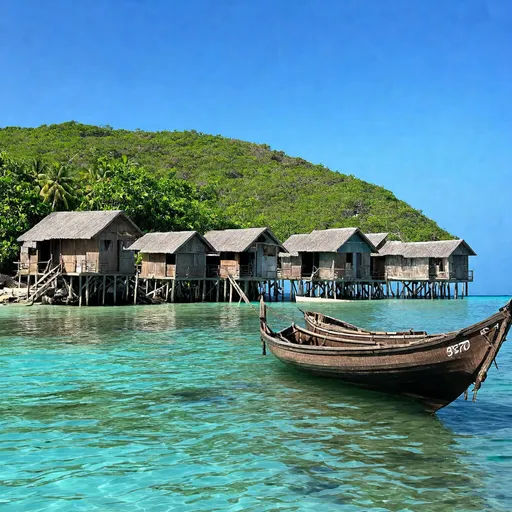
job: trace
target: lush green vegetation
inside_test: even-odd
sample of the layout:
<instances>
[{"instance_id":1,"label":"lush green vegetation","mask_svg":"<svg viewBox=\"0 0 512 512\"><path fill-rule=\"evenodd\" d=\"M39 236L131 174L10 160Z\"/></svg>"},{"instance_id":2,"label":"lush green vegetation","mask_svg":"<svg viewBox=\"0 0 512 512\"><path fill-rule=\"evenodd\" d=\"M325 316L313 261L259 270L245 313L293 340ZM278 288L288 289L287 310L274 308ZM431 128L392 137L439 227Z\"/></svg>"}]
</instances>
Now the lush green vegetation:
<instances>
[{"instance_id":1,"label":"lush green vegetation","mask_svg":"<svg viewBox=\"0 0 512 512\"><path fill-rule=\"evenodd\" d=\"M99 209L123 209L144 230L196 230L203 231L239 226L220 211L218 198L213 187L198 187L174 176L159 177L132 162L128 158L112 159L100 158L93 162L89 168L83 170L71 164L54 162L49 165L40 160L17 160L4 153L0 153L0 271L8 272L12 271L12 262L17 258L19 249L16 238L52 211L74 209L84 210Z\"/></svg>"},{"instance_id":2,"label":"lush green vegetation","mask_svg":"<svg viewBox=\"0 0 512 512\"><path fill-rule=\"evenodd\" d=\"M358 226L367 232L390 231L395 238L410 241L444 239L452 237L420 212L399 200L388 190L285 154L267 146L190 131L182 132L153 132L118 130L69 122L63 124L30 128L0 128L0 151L7 151L10 163L0 173L2 184L0 208L15 220L8 221L0 220L0 240L9 247L0 254L0 263L12 252L12 237L18 234L50 209L80 208L85 209L118 208L125 210L146 230L197 229L203 231L212 227L237 226L270 226L279 238L285 239L291 234L332 227Z\"/></svg>"}]
</instances>

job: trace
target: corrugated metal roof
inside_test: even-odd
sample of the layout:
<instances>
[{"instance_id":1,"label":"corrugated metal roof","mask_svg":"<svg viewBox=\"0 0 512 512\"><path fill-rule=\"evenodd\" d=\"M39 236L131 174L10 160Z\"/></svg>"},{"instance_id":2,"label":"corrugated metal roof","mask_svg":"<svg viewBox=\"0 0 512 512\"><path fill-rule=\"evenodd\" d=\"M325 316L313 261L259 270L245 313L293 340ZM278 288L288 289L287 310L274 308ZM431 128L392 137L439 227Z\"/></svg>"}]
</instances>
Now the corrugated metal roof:
<instances>
[{"instance_id":1,"label":"corrugated metal roof","mask_svg":"<svg viewBox=\"0 0 512 512\"><path fill-rule=\"evenodd\" d=\"M32 228L17 239L19 242L30 241L42 241L56 239L91 239L105 228L120 215L124 216L141 235L141 230L120 210L109 210L107 211L89 211L67 212L54 212L46 217Z\"/></svg>"},{"instance_id":2,"label":"corrugated metal roof","mask_svg":"<svg viewBox=\"0 0 512 512\"><path fill-rule=\"evenodd\" d=\"M375 247L369 239L357 228L334 228L325 230L315 230L308 234L293 235L283 244L288 251L296 253L301 252L337 252L354 234L358 234L370 245L372 249L376 251Z\"/></svg>"},{"instance_id":3,"label":"corrugated metal roof","mask_svg":"<svg viewBox=\"0 0 512 512\"><path fill-rule=\"evenodd\" d=\"M456 240L437 241L423 242L410 242L388 241L379 251L378 256L397 255L407 258L432 257L439 258L447 258L462 244L471 256L477 255L472 248L462 239Z\"/></svg>"},{"instance_id":4,"label":"corrugated metal roof","mask_svg":"<svg viewBox=\"0 0 512 512\"><path fill-rule=\"evenodd\" d=\"M148 233L136 241L127 250L133 250L148 254L150 253L167 254L172 254L176 252L188 241L195 236L198 236L207 247L209 251L214 251L214 249L211 245L201 234L196 231L185 231L181 232L162 232Z\"/></svg>"},{"instance_id":5,"label":"corrugated metal roof","mask_svg":"<svg viewBox=\"0 0 512 512\"><path fill-rule=\"evenodd\" d=\"M369 233L371 234L366 234L366 236L372 243L378 250L381 245L386 241L388 234L388 233Z\"/></svg>"},{"instance_id":6,"label":"corrugated metal roof","mask_svg":"<svg viewBox=\"0 0 512 512\"><path fill-rule=\"evenodd\" d=\"M231 229L215 231L211 231L205 234L205 238L207 239L217 252L243 252L249 248L261 235L265 234L270 237L274 244L282 247L281 243L269 229L265 227L261 228Z\"/></svg>"}]
</instances>

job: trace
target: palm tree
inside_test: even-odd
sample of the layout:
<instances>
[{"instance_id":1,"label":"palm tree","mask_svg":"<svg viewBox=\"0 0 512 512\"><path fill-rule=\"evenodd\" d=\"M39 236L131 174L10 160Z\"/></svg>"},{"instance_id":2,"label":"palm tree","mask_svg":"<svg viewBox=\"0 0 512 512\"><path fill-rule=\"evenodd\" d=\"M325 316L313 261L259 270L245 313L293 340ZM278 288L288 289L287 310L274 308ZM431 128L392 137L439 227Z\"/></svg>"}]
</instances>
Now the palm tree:
<instances>
[{"instance_id":1,"label":"palm tree","mask_svg":"<svg viewBox=\"0 0 512 512\"><path fill-rule=\"evenodd\" d=\"M69 203L75 196L74 186L75 180L68 165L57 163L46 168L44 172L38 174L38 181L41 188L40 195L45 203L52 202L52 210L56 210L58 206L63 205L65 209L69 209Z\"/></svg>"}]
</instances>

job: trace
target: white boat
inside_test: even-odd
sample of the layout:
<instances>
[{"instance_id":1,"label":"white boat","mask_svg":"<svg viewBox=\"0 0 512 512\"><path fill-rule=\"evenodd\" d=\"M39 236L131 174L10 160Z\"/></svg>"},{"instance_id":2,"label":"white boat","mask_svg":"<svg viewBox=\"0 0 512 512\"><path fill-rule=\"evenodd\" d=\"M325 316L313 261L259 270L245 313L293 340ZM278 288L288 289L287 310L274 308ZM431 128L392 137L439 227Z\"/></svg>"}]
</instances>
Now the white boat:
<instances>
[{"instance_id":1,"label":"white boat","mask_svg":"<svg viewBox=\"0 0 512 512\"><path fill-rule=\"evenodd\" d=\"M337 299L321 297L316 297L302 296L296 295L295 298L296 302L300 302L323 303L345 303L352 302L352 300L344 299Z\"/></svg>"}]
</instances>

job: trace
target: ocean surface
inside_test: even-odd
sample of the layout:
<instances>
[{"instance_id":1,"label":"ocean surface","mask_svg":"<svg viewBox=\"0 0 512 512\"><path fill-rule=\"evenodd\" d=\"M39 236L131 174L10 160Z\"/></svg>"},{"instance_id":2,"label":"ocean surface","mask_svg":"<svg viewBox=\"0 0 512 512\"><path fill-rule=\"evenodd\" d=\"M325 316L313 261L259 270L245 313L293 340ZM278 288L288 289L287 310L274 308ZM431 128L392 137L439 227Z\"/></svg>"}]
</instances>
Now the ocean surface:
<instances>
[{"instance_id":1,"label":"ocean surface","mask_svg":"<svg viewBox=\"0 0 512 512\"><path fill-rule=\"evenodd\" d=\"M414 402L353 388L332 380L312 377L287 368L270 354L262 357L256 311L244 304L182 304L157 306L80 308L49 306L0 306L0 510L21 511L118 510L122 511L213 510L252 511L272 510L409 511L512 511L512 339L504 345L498 357L499 370L492 368L474 404L461 398L435 415L427 414ZM456 301L381 301L318 305L314 308L372 329L426 329L430 332L460 328L488 316L507 301L506 297L473 297ZM271 305L279 315L302 320L295 303ZM268 315L274 327L285 326L283 320Z\"/></svg>"}]
</instances>

